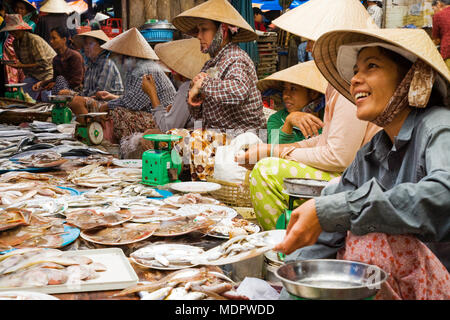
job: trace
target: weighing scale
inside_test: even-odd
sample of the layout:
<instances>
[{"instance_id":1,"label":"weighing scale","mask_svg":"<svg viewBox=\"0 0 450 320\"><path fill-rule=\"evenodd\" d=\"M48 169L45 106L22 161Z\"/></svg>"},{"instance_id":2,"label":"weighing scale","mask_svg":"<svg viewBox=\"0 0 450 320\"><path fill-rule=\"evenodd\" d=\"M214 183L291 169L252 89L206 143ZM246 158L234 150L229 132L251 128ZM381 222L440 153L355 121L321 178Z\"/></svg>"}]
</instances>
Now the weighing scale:
<instances>
[{"instance_id":1,"label":"weighing scale","mask_svg":"<svg viewBox=\"0 0 450 320\"><path fill-rule=\"evenodd\" d=\"M72 100L72 96L66 95L50 95L49 98L50 102L54 105L52 111L52 122L56 124L64 124L71 123L72 119L72 110L68 107L68 103Z\"/></svg>"},{"instance_id":2,"label":"weighing scale","mask_svg":"<svg viewBox=\"0 0 450 320\"><path fill-rule=\"evenodd\" d=\"M175 182L180 182L179 177L182 166L182 160L177 151L173 149L172 143L181 140L183 137L175 135L157 134L152 134L143 136L144 139L154 142L154 149L147 150L143 153L142 162L142 183L152 186L157 186ZM164 142L167 144L167 148L160 147L160 142Z\"/></svg>"},{"instance_id":3,"label":"weighing scale","mask_svg":"<svg viewBox=\"0 0 450 320\"><path fill-rule=\"evenodd\" d=\"M26 85L26 83L17 83L15 84L5 84L5 86L7 89L7 91L5 93L5 98L15 99L19 100L26 101L24 92L23 91L22 87Z\"/></svg>"},{"instance_id":4,"label":"weighing scale","mask_svg":"<svg viewBox=\"0 0 450 320\"><path fill-rule=\"evenodd\" d=\"M102 143L104 135L103 132L103 128L100 123L100 121L96 118L109 114L106 112L100 112L98 113L92 113L77 115L77 118L81 118L81 122L77 124L75 133L75 137L82 142L87 145L98 145Z\"/></svg>"}]
</instances>

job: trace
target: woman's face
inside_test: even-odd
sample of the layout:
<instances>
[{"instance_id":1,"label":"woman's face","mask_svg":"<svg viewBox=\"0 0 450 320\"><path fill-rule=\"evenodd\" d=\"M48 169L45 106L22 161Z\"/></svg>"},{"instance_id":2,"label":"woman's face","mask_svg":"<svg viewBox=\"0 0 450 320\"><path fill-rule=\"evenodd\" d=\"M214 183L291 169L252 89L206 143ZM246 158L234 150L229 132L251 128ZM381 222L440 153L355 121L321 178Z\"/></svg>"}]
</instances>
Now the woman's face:
<instances>
[{"instance_id":1,"label":"woman's face","mask_svg":"<svg viewBox=\"0 0 450 320\"><path fill-rule=\"evenodd\" d=\"M15 5L14 10L16 14L20 14L22 17L29 13L26 5L25 4L21 2L17 2Z\"/></svg>"},{"instance_id":2,"label":"woman's face","mask_svg":"<svg viewBox=\"0 0 450 320\"><path fill-rule=\"evenodd\" d=\"M309 94L309 90L307 88L294 84L288 83L284 83L283 94L283 101L287 110L289 113L299 111L311 101L311 98Z\"/></svg>"},{"instance_id":3,"label":"woman's face","mask_svg":"<svg viewBox=\"0 0 450 320\"><path fill-rule=\"evenodd\" d=\"M211 44L217 31L217 28L214 22L210 20L202 20L197 24L198 34L197 32L197 37L200 41L202 51L206 50Z\"/></svg>"},{"instance_id":4,"label":"woman's face","mask_svg":"<svg viewBox=\"0 0 450 320\"><path fill-rule=\"evenodd\" d=\"M57 32L55 31L51 31L50 36L50 44L54 50L58 50L64 47L64 46L66 42L66 38L61 38Z\"/></svg>"},{"instance_id":5,"label":"woman's face","mask_svg":"<svg viewBox=\"0 0 450 320\"><path fill-rule=\"evenodd\" d=\"M377 116L383 112L402 79L399 69L396 63L381 53L378 47L369 47L361 50L358 56L356 64L354 67L354 75L351 81L350 92L354 99L357 109L357 117L362 120L369 121L374 120Z\"/></svg>"},{"instance_id":6,"label":"woman's face","mask_svg":"<svg viewBox=\"0 0 450 320\"><path fill-rule=\"evenodd\" d=\"M85 37L84 42L84 51L86 56L90 59L94 59L99 55L102 50L99 43L94 39L91 37Z\"/></svg>"}]
</instances>

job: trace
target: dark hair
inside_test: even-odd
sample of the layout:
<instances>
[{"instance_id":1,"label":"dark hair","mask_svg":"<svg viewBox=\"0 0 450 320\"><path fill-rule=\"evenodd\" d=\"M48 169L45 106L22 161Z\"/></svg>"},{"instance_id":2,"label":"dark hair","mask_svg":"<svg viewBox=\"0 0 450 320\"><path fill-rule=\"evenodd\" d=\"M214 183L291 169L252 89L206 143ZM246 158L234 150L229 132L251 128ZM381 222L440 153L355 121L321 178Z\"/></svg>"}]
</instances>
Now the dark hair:
<instances>
[{"instance_id":1,"label":"dark hair","mask_svg":"<svg viewBox=\"0 0 450 320\"><path fill-rule=\"evenodd\" d=\"M56 32L59 36L61 38L66 38L66 45L70 47L71 43L71 39L70 34L67 28L66 28L62 26L58 26L51 29L50 33L52 32Z\"/></svg>"},{"instance_id":2,"label":"dark hair","mask_svg":"<svg viewBox=\"0 0 450 320\"><path fill-rule=\"evenodd\" d=\"M440 2L445 5L450 5L450 0L438 0L438 2Z\"/></svg>"},{"instance_id":3,"label":"dark hair","mask_svg":"<svg viewBox=\"0 0 450 320\"><path fill-rule=\"evenodd\" d=\"M257 7L253 7L253 14L255 15L259 14L263 15L263 13L261 9Z\"/></svg>"}]
</instances>

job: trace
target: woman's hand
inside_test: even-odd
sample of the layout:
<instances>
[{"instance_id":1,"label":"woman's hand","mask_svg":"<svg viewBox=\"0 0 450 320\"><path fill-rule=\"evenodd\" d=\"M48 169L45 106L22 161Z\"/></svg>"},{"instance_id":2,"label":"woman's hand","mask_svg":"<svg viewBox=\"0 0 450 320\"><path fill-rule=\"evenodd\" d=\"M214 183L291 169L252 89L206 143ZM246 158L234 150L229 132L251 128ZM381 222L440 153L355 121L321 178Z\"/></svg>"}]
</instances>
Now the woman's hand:
<instances>
[{"instance_id":1,"label":"woman's hand","mask_svg":"<svg viewBox=\"0 0 450 320\"><path fill-rule=\"evenodd\" d=\"M292 134L292 128L295 127L299 128L305 138L308 138L319 135L319 129L323 127L324 123L320 119L314 115L310 113L301 112L295 111L297 112L291 112L286 119L285 125L283 126L282 131L288 134Z\"/></svg>"},{"instance_id":2,"label":"woman's hand","mask_svg":"<svg viewBox=\"0 0 450 320\"><path fill-rule=\"evenodd\" d=\"M142 81L142 90L149 96L151 103L153 107L156 107L160 105L160 101L157 93L156 84L152 76L153 75L144 75Z\"/></svg>"},{"instance_id":3,"label":"woman's hand","mask_svg":"<svg viewBox=\"0 0 450 320\"><path fill-rule=\"evenodd\" d=\"M202 97L201 96L201 88L204 80L207 76L207 74L203 72L201 73L200 73L192 79L191 84L191 88L188 94L188 102L191 106L196 107L200 107L203 102L204 98Z\"/></svg>"},{"instance_id":4,"label":"woman's hand","mask_svg":"<svg viewBox=\"0 0 450 320\"><path fill-rule=\"evenodd\" d=\"M249 170L252 170L255 164L260 160L266 157L270 157L271 145L269 144L256 144L258 145L253 145L244 153L239 154L239 152L235 157L235 161L241 166Z\"/></svg>"},{"instance_id":5,"label":"woman's hand","mask_svg":"<svg viewBox=\"0 0 450 320\"><path fill-rule=\"evenodd\" d=\"M41 90L42 89L41 86L42 81L40 81L36 83L32 86L32 90L36 92L37 91Z\"/></svg>"},{"instance_id":6,"label":"woman's hand","mask_svg":"<svg viewBox=\"0 0 450 320\"><path fill-rule=\"evenodd\" d=\"M51 82L47 84L44 88L44 89L49 91L52 90L56 83L57 82Z\"/></svg>"},{"instance_id":7,"label":"woman's hand","mask_svg":"<svg viewBox=\"0 0 450 320\"><path fill-rule=\"evenodd\" d=\"M106 91L98 91L93 98L100 100L106 101L110 101L118 98L120 96L117 96Z\"/></svg>"},{"instance_id":8,"label":"woman's hand","mask_svg":"<svg viewBox=\"0 0 450 320\"><path fill-rule=\"evenodd\" d=\"M315 200L311 199L306 202L292 211L291 217L286 231L286 235L282 242L278 244L274 247L274 250L287 254L289 254L300 248L315 244L322 230L322 229L317 216L315 204Z\"/></svg>"}]
</instances>

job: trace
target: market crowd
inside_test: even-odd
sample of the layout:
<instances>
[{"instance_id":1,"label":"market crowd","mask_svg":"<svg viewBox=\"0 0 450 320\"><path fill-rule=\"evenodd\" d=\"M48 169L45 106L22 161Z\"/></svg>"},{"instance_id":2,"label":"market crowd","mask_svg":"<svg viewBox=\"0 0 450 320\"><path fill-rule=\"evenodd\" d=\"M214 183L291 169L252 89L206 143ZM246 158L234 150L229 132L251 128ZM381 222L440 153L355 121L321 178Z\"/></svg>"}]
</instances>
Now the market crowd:
<instances>
[{"instance_id":1,"label":"market crowd","mask_svg":"<svg viewBox=\"0 0 450 320\"><path fill-rule=\"evenodd\" d=\"M106 139L120 145L122 157L139 156L153 145L141 137L147 133L164 133L182 136L175 149L186 159L185 167L192 180L205 180L214 174L214 158L217 147L227 145L242 134L267 130L261 143L252 144L236 156L235 161L250 171L249 183L253 206L259 223L266 230L275 229L278 218L288 208L288 195L283 192L283 179L288 177L309 178L330 181L318 198L296 200L284 240L275 249L288 255L286 261L321 258L336 258L378 265L390 275L377 295L377 299L450 299L450 112L447 99L450 80L450 0L437 0L432 38L422 29L381 29L380 25L377 1L370 1L368 10L357 0L312 0L272 21L275 26L305 39L305 49L312 59L258 80L255 65L249 56L238 44L256 40L255 26L264 31L261 17L252 27L227 0L210 0L180 14L171 22L186 38L156 45L154 50L135 27L111 39L101 29L71 35L67 27L68 7L64 0L48 0L39 13L28 0L2 1L0 36L4 84L25 83L23 89L33 101L48 101L51 95L70 95L70 107L75 115L97 112L107 112L102 121ZM263 105L263 93L281 94L283 108L270 114ZM255 10L255 17L262 14Z\"/></svg>"}]
</instances>

